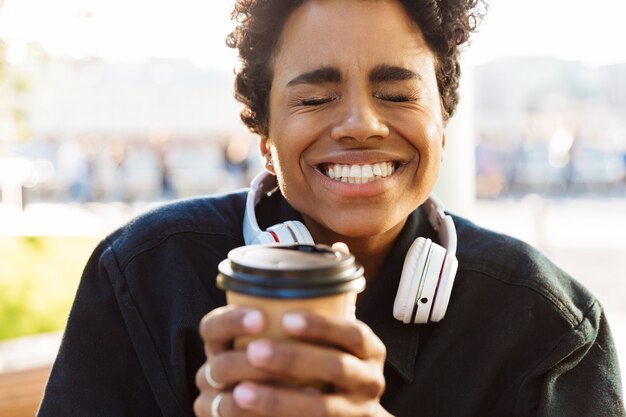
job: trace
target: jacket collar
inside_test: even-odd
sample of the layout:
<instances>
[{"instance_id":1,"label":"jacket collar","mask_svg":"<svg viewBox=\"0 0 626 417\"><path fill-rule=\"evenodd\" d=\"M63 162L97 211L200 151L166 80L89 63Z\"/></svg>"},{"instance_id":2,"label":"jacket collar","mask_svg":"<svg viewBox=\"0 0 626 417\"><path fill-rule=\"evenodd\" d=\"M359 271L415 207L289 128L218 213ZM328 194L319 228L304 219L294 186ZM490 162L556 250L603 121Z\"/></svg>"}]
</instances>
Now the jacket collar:
<instances>
[{"instance_id":1,"label":"jacket collar","mask_svg":"<svg viewBox=\"0 0 626 417\"><path fill-rule=\"evenodd\" d=\"M422 236L436 240L436 234L423 214L422 210L418 208L409 217L377 278L366 290L356 309L356 314L358 318L369 325L386 346L387 350L386 364L394 370L407 382L412 382L414 375L414 369L419 348L419 338L422 325L412 324L405 324L393 318L393 305L399 283L405 256L409 248L416 238ZM257 219L260 227L264 230L271 225L290 220L302 221L302 215L294 210L279 192L275 192L270 196L262 200L257 209Z\"/></svg>"}]
</instances>

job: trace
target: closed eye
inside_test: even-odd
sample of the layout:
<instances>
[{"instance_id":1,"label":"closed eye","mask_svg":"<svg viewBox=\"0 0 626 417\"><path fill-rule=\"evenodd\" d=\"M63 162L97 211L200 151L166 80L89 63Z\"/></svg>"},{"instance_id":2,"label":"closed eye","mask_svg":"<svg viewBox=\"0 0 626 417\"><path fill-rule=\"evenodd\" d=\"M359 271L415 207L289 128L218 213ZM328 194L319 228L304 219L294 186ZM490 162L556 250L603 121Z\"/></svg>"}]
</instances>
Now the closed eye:
<instances>
[{"instance_id":1,"label":"closed eye","mask_svg":"<svg viewBox=\"0 0 626 417\"><path fill-rule=\"evenodd\" d=\"M322 98L313 98L305 99L301 100L301 104L307 106L314 106L324 104L329 102L333 100L333 98L331 97L326 97Z\"/></svg>"},{"instance_id":2,"label":"closed eye","mask_svg":"<svg viewBox=\"0 0 626 417\"><path fill-rule=\"evenodd\" d=\"M333 101L337 98L334 94L330 96L310 97L297 98L293 100L293 104L301 106L317 106L325 104Z\"/></svg>"},{"instance_id":3,"label":"closed eye","mask_svg":"<svg viewBox=\"0 0 626 417\"><path fill-rule=\"evenodd\" d=\"M381 92L373 94L376 99L392 102L410 102L418 100L417 94L406 94L402 93L400 94L386 93L382 93Z\"/></svg>"}]
</instances>

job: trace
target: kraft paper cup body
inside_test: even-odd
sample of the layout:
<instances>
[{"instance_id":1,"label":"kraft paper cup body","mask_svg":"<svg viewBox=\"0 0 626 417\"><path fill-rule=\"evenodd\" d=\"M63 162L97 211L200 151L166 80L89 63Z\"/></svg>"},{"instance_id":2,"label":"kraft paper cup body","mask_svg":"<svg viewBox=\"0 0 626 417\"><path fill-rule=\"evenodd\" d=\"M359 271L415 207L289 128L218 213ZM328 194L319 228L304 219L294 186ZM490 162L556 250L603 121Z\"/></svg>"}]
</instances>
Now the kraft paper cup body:
<instances>
[{"instance_id":1,"label":"kraft paper cup body","mask_svg":"<svg viewBox=\"0 0 626 417\"><path fill-rule=\"evenodd\" d=\"M289 339L282 331L282 317L287 313L293 311L306 311L329 317L339 317L353 319L357 293L355 292L349 292L331 296L311 298L307 299L271 299L249 296L235 292L227 291L226 294L228 304L241 306L258 308L264 313L268 321L267 326L262 333L258 335L241 337L235 340L235 349L244 349L250 341L260 338Z\"/></svg>"}]
</instances>

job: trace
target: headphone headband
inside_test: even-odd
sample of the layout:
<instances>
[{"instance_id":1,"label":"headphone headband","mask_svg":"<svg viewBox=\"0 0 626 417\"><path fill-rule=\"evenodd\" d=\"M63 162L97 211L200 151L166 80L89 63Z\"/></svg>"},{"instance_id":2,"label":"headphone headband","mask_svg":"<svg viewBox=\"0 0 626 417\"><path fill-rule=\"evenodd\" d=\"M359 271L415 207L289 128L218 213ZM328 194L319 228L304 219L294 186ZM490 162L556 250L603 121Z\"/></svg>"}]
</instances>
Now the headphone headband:
<instances>
[{"instance_id":1,"label":"headphone headband","mask_svg":"<svg viewBox=\"0 0 626 417\"><path fill-rule=\"evenodd\" d=\"M275 243L275 239L270 240L266 239L259 241L259 236L263 236L264 232L260 228L257 221L255 213L255 208L262 198L276 188L276 184L271 174L263 169L251 182L250 189L247 195L244 218L243 232L246 245L257 243Z\"/></svg>"},{"instance_id":2,"label":"headphone headband","mask_svg":"<svg viewBox=\"0 0 626 417\"><path fill-rule=\"evenodd\" d=\"M298 221L288 221L269 227L266 232L261 230L256 219L255 208L261 199L276 189L277 187L274 176L264 170L253 179L247 197L244 217L243 232L246 245L268 243L286 243L315 244L310 233L302 223Z\"/></svg>"},{"instance_id":3,"label":"headphone headband","mask_svg":"<svg viewBox=\"0 0 626 417\"><path fill-rule=\"evenodd\" d=\"M445 214L443 205L440 199L432 193L422 206L426 216L433 229L438 232L438 236L442 246L446 249L448 255L455 256L457 244L456 233L456 229L451 216Z\"/></svg>"}]
</instances>

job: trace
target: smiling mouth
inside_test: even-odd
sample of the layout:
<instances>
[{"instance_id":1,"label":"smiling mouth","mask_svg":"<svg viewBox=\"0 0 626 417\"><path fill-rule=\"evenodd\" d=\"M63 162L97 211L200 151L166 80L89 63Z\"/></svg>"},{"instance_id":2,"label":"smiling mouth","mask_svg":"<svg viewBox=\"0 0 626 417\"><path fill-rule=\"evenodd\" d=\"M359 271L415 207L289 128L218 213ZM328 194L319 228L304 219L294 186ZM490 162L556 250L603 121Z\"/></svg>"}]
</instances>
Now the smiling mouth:
<instances>
[{"instance_id":1,"label":"smiling mouth","mask_svg":"<svg viewBox=\"0 0 626 417\"><path fill-rule=\"evenodd\" d=\"M344 164L326 163L318 165L318 170L323 174L333 180L345 183L356 184L364 184L384 178L388 177L394 173L401 163L395 161L383 162L372 164L354 165Z\"/></svg>"}]
</instances>

